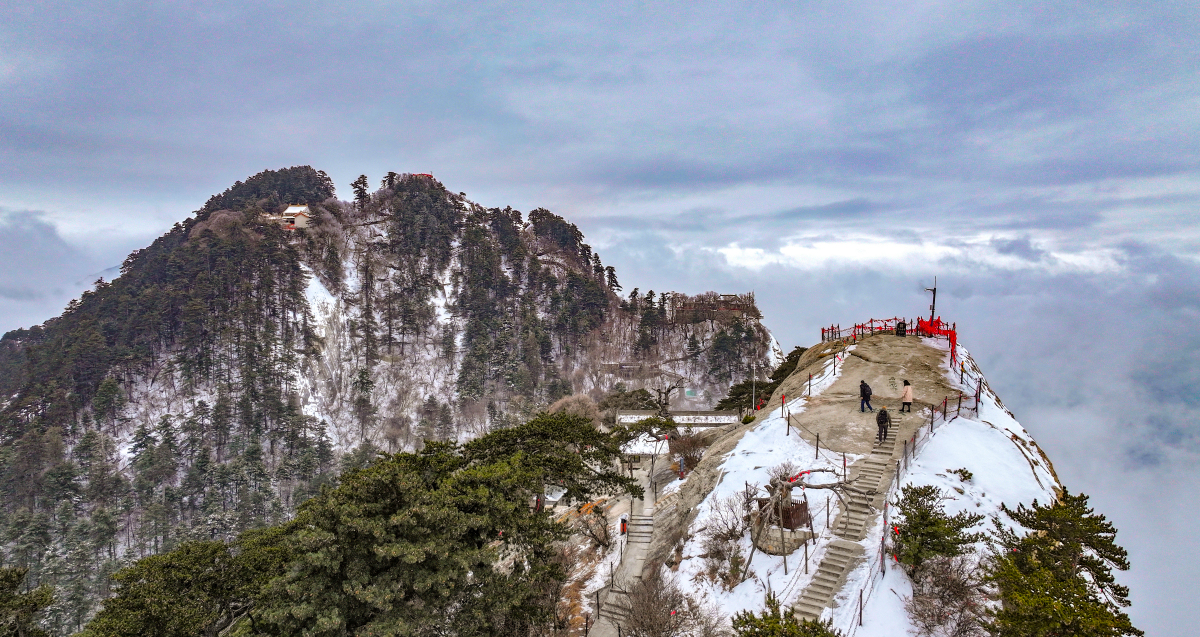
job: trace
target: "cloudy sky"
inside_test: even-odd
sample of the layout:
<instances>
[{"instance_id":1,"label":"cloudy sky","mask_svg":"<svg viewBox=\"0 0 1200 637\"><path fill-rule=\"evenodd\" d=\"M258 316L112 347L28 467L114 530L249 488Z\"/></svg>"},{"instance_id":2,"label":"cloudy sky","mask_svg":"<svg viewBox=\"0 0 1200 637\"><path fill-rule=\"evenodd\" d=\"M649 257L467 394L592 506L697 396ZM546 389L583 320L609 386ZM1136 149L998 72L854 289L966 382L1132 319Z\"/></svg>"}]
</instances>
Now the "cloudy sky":
<instances>
[{"instance_id":1,"label":"cloudy sky","mask_svg":"<svg viewBox=\"0 0 1200 637\"><path fill-rule=\"evenodd\" d=\"M359 173L428 172L485 206L547 207L578 223L628 289L756 291L771 327L785 346L812 343L821 324L922 312L929 302L923 290L938 275L940 304L1010 407L1047 448L1068 488L1083 491L1116 523L1131 554L1134 622L1156 634L1180 634L1200 620L1188 590L1200 563L1193 502L1200 487L1198 426L1200 255L1200 5L1183 2L975 2L715 4L581 3L527 8L479 3L195 3L10 2L0 7L0 310L0 331L37 323L58 312L72 295L233 182L267 168L306 164L328 171L343 191Z\"/></svg>"}]
</instances>

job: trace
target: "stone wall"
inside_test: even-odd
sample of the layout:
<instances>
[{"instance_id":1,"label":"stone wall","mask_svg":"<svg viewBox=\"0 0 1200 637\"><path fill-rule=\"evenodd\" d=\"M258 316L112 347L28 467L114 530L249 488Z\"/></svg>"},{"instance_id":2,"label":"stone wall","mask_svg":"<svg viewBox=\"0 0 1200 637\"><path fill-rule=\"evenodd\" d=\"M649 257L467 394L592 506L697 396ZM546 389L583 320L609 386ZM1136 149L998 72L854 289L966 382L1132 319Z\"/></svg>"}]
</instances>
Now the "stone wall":
<instances>
[{"instance_id":1,"label":"stone wall","mask_svg":"<svg viewBox=\"0 0 1200 637\"><path fill-rule=\"evenodd\" d=\"M812 537L811 533L807 530L794 530L782 529L782 538L780 526L768 526L760 533L755 545L759 550L772 555L789 555L799 549L801 545Z\"/></svg>"}]
</instances>

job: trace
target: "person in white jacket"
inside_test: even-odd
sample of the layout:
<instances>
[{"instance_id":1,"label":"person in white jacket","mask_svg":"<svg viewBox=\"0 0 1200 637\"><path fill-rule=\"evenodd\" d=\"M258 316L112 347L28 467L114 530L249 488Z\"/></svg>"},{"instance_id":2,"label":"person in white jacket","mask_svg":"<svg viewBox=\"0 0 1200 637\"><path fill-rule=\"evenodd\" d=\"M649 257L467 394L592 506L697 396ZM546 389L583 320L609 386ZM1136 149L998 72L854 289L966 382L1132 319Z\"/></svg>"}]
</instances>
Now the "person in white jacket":
<instances>
[{"instance_id":1,"label":"person in white jacket","mask_svg":"<svg viewBox=\"0 0 1200 637\"><path fill-rule=\"evenodd\" d=\"M903 380L903 390L901 398L902 405L899 411L907 411L911 413L911 408L913 400L913 388L908 380Z\"/></svg>"}]
</instances>

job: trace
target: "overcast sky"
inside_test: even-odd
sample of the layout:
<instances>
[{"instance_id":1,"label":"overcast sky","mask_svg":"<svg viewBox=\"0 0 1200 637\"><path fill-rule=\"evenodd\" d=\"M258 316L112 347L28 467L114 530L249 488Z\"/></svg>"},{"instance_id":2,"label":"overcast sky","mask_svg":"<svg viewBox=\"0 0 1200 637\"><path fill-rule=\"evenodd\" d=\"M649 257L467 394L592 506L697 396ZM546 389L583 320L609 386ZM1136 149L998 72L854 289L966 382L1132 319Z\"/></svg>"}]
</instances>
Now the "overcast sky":
<instances>
[{"instance_id":1,"label":"overcast sky","mask_svg":"<svg viewBox=\"0 0 1200 637\"><path fill-rule=\"evenodd\" d=\"M929 303L923 289L938 275L940 313L959 324L963 339L1006 402L1047 449L1068 488L1085 492L1115 521L1131 554L1134 622L1154 634L1183 634L1200 621L1190 590L1200 564L1193 500L1200 489L1198 420L1200 255L1200 5L1184 2L969 2L721 4L566 3L522 9L507 3L273 3L257 7L217 3L9 2L0 12L0 331L37 323L59 312L73 294L236 180L269 168L308 164L330 173L346 198L351 179L364 172L376 183L385 171L428 172L484 206L547 207L577 223L628 289L756 291L769 325L785 346L812 344L822 324L922 312Z\"/></svg>"}]
</instances>

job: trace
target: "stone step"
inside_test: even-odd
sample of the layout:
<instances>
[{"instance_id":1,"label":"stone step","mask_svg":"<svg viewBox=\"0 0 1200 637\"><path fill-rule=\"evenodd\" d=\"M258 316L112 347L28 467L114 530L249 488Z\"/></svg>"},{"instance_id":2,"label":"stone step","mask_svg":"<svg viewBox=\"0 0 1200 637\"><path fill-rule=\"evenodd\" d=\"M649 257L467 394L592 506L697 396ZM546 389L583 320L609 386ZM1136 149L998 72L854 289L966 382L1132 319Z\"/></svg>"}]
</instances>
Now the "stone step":
<instances>
[{"instance_id":1,"label":"stone step","mask_svg":"<svg viewBox=\"0 0 1200 637\"><path fill-rule=\"evenodd\" d=\"M601 608L599 615L599 617L614 623L625 623L629 617L629 613L619 613L607 608Z\"/></svg>"},{"instance_id":2,"label":"stone step","mask_svg":"<svg viewBox=\"0 0 1200 637\"><path fill-rule=\"evenodd\" d=\"M853 559L849 556L827 556L823 563L826 562L831 562L830 567L837 570L832 572L839 572Z\"/></svg>"},{"instance_id":3,"label":"stone step","mask_svg":"<svg viewBox=\"0 0 1200 637\"><path fill-rule=\"evenodd\" d=\"M832 588L836 586L838 577L833 574L826 574L826 576L820 578L814 577L813 581L811 582L810 587L816 588L821 587L832 590Z\"/></svg>"},{"instance_id":4,"label":"stone step","mask_svg":"<svg viewBox=\"0 0 1200 637\"><path fill-rule=\"evenodd\" d=\"M804 601L800 601L793 607L802 619L815 619L819 617L823 611L825 605L816 603Z\"/></svg>"}]
</instances>

